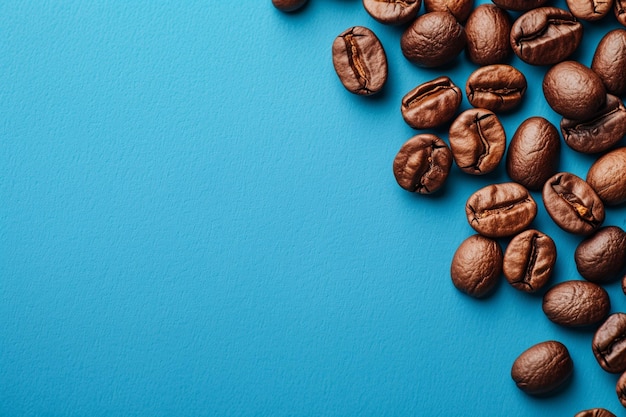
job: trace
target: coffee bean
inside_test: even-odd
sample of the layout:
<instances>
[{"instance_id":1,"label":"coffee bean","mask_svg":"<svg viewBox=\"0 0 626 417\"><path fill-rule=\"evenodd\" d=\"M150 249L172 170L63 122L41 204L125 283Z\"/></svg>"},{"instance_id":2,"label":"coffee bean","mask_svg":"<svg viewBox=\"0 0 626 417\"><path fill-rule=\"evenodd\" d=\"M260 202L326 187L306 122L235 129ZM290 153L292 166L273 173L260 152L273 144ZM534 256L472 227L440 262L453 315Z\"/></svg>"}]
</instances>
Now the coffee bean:
<instances>
[{"instance_id":1,"label":"coffee bean","mask_svg":"<svg viewBox=\"0 0 626 417\"><path fill-rule=\"evenodd\" d=\"M515 68L509 65L501 64L482 66L474 71L469 77L466 83L466 95L471 105L478 108L484 108L496 112L503 112L508 111L518 106L522 100L527 87L527 82L525 76Z\"/></svg>"},{"instance_id":2,"label":"coffee bean","mask_svg":"<svg viewBox=\"0 0 626 417\"><path fill-rule=\"evenodd\" d=\"M626 27L626 0L615 0L614 3L614 11L617 21Z\"/></svg>"},{"instance_id":3,"label":"coffee bean","mask_svg":"<svg viewBox=\"0 0 626 417\"><path fill-rule=\"evenodd\" d=\"M564 140L569 147L579 152L592 154L605 151L616 145L626 134L626 108L622 102L618 97L611 95L606 95L606 104L595 114L586 120L575 120L563 118L560 124L561 130Z\"/></svg>"},{"instance_id":4,"label":"coffee bean","mask_svg":"<svg viewBox=\"0 0 626 417\"><path fill-rule=\"evenodd\" d=\"M291 12L299 9L306 4L308 0L272 0L273 5L278 9L284 12Z\"/></svg>"},{"instance_id":5,"label":"coffee bean","mask_svg":"<svg viewBox=\"0 0 626 417\"><path fill-rule=\"evenodd\" d=\"M592 188L583 180L574 174L564 172L556 174L546 181L542 191L543 202L548 213L557 225L567 232L584 235L588 235L600 227L605 217L604 207L601 200Z\"/></svg>"},{"instance_id":6,"label":"coffee bean","mask_svg":"<svg viewBox=\"0 0 626 417\"><path fill-rule=\"evenodd\" d=\"M499 164L504 154L506 145L506 134L497 116L492 112L486 109L469 109L460 114L451 124L449 132L449 142L455 162L462 171L474 175L482 175L493 171Z\"/></svg>"},{"instance_id":7,"label":"coffee bean","mask_svg":"<svg viewBox=\"0 0 626 417\"><path fill-rule=\"evenodd\" d=\"M436 67L450 62L462 51L466 43L465 30L450 12L432 12L419 16L406 30L401 37L401 51L408 60L422 67Z\"/></svg>"},{"instance_id":8,"label":"coffee bean","mask_svg":"<svg viewBox=\"0 0 626 417\"><path fill-rule=\"evenodd\" d=\"M593 408L595 409L590 409L581 411L577 413L574 417L616 417L614 414L607 410L603 408Z\"/></svg>"},{"instance_id":9,"label":"coffee bean","mask_svg":"<svg viewBox=\"0 0 626 417\"><path fill-rule=\"evenodd\" d=\"M530 190L540 190L548 179L557 172L560 152L560 137L556 127L543 117L531 117L523 122L514 133L508 148L506 160L506 169L511 179L523 185Z\"/></svg>"},{"instance_id":10,"label":"coffee bean","mask_svg":"<svg viewBox=\"0 0 626 417\"><path fill-rule=\"evenodd\" d=\"M465 293L473 297L479 298L487 296L494 288L497 283L499 277L502 269L502 251L499 245L496 241L480 235L472 235L460 244L454 255L451 265L451 275L452 281L456 288Z\"/></svg>"},{"instance_id":11,"label":"coffee bean","mask_svg":"<svg viewBox=\"0 0 626 417\"><path fill-rule=\"evenodd\" d=\"M622 273L626 265L626 232L619 227L615 226L608 226L599 229L592 235L581 242L577 247L575 251L574 257L578 272L586 279L591 282L602 283L608 282L618 278L618 274Z\"/></svg>"},{"instance_id":12,"label":"coffee bean","mask_svg":"<svg viewBox=\"0 0 626 417\"><path fill-rule=\"evenodd\" d=\"M408 140L401 148L394 160L393 165L393 170L396 180L401 187L408 191L423 194L428 194L436 191L443 185L448 175L452 162L452 155L447 145L437 136L430 134L420 134Z\"/></svg>"},{"instance_id":13,"label":"coffee bean","mask_svg":"<svg viewBox=\"0 0 626 417\"><path fill-rule=\"evenodd\" d=\"M531 229L523 232L515 236L510 242L505 251L503 262L503 272L508 282L515 288L521 291L532 293L542 288L548 281L552 274L557 256L557 250L554 241L547 235L537 230Z\"/></svg>"},{"instance_id":14,"label":"coffee bean","mask_svg":"<svg viewBox=\"0 0 626 417\"><path fill-rule=\"evenodd\" d=\"M594 162L591 166L586 177L588 183L593 188L604 203L608 205L616 205L626 202L626 147L621 147L607 153Z\"/></svg>"},{"instance_id":15,"label":"coffee bean","mask_svg":"<svg viewBox=\"0 0 626 417\"><path fill-rule=\"evenodd\" d=\"M622 313L614 313L608 317L600 327L595 332L592 342L592 350L596 359L601 367L606 371L612 373L620 373L626 371L626 314Z\"/></svg>"},{"instance_id":16,"label":"coffee bean","mask_svg":"<svg viewBox=\"0 0 626 417\"><path fill-rule=\"evenodd\" d=\"M332 53L334 68L341 82L348 91L360 95L369 95L374 94L381 90L387 79L388 72L386 55L382 45L374 33L366 27L354 26L341 33L335 40L332 47Z\"/></svg>"},{"instance_id":17,"label":"coffee bean","mask_svg":"<svg viewBox=\"0 0 626 417\"><path fill-rule=\"evenodd\" d=\"M499 7L492 4L481 4L473 10L468 19L465 26L465 30L467 39L467 55L472 62L478 65L484 65L504 63L510 54L511 50L509 38L511 27L511 21L506 11Z\"/></svg>"},{"instance_id":18,"label":"coffee bean","mask_svg":"<svg viewBox=\"0 0 626 417\"><path fill-rule=\"evenodd\" d=\"M405 95L402 100L401 111L403 117L407 124L416 129L423 129L437 127L447 122L453 118L462 101L462 97L461 90L454 84L450 78L443 76L422 84L418 86Z\"/></svg>"},{"instance_id":19,"label":"coffee bean","mask_svg":"<svg viewBox=\"0 0 626 417\"><path fill-rule=\"evenodd\" d=\"M537 213L537 206L534 200L526 188L516 183L505 183L489 185L475 192L468 198L465 209L467 218L471 227L482 235L490 237L505 237L519 233L528 227L534 219Z\"/></svg>"},{"instance_id":20,"label":"coffee bean","mask_svg":"<svg viewBox=\"0 0 626 417\"><path fill-rule=\"evenodd\" d=\"M618 399L622 406L626 407L626 372L621 375L616 384L616 392Z\"/></svg>"},{"instance_id":21,"label":"coffee bean","mask_svg":"<svg viewBox=\"0 0 626 417\"><path fill-rule=\"evenodd\" d=\"M363 0L363 5L365 9L374 19L383 24L396 25L407 23L414 19L416 17L421 6L421 0Z\"/></svg>"},{"instance_id":22,"label":"coffee bean","mask_svg":"<svg viewBox=\"0 0 626 417\"><path fill-rule=\"evenodd\" d=\"M515 54L526 63L534 65L550 65L563 61L575 51L581 42L583 33L583 26L573 15L565 10L553 7L539 7L523 14L513 23L510 36L510 43ZM516 0L525 3L523 0Z\"/></svg>"},{"instance_id":23,"label":"coffee bean","mask_svg":"<svg viewBox=\"0 0 626 417\"><path fill-rule=\"evenodd\" d=\"M593 57L591 68L600 77L604 84L608 93L615 95L623 95L626 91L626 30L622 29L616 29L607 33L601 40L598 45Z\"/></svg>"},{"instance_id":24,"label":"coffee bean","mask_svg":"<svg viewBox=\"0 0 626 417\"><path fill-rule=\"evenodd\" d=\"M612 1L590 0L566 0L568 8L575 17L582 20L591 21L595 21L601 19L611 11L612 7Z\"/></svg>"},{"instance_id":25,"label":"coffee bean","mask_svg":"<svg viewBox=\"0 0 626 417\"><path fill-rule=\"evenodd\" d=\"M589 282L577 280L573 280L560 283L551 288L544 294L542 308L549 320L557 324L568 327L575 327L590 326L599 323L605 319L610 311L610 301L608 293L603 288L596 284Z\"/></svg>"},{"instance_id":26,"label":"coffee bean","mask_svg":"<svg viewBox=\"0 0 626 417\"><path fill-rule=\"evenodd\" d=\"M526 11L537 8L541 6L547 2L547 0L493 0L493 3L500 7L504 9L516 11Z\"/></svg>"},{"instance_id":27,"label":"coffee bean","mask_svg":"<svg viewBox=\"0 0 626 417\"><path fill-rule=\"evenodd\" d=\"M472 10L474 4L474 0L424 0L424 4L426 13L435 12L449 12L460 22L465 22Z\"/></svg>"},{"instance_id":28,"label":"coffee bean","mask_svg":"<svg viewBox=\"0 0 626 417\"><path fill-rule=\"evenodd\" d=\"M511 371L511 376L520 390L532 395L547 394L554 391L563 385L571 376L573 372L573 362L567 349L563 344L557 341L546 341L535 345L523 352L514 362Z\"/></svg>"},{"instance_id":29,"label":"coffee bean","mask_svg":"<svg viewBox=\"0 0 626 417\"><path fill-rule=\"evenodd\" d=\"M599 76L589 68L575 61L565 61L555 65L546 72L543 81L543 91L547 102L554 111L569 119L586 120L595 115L606 104L606 90Z\"/></svg>"}]
</instances>

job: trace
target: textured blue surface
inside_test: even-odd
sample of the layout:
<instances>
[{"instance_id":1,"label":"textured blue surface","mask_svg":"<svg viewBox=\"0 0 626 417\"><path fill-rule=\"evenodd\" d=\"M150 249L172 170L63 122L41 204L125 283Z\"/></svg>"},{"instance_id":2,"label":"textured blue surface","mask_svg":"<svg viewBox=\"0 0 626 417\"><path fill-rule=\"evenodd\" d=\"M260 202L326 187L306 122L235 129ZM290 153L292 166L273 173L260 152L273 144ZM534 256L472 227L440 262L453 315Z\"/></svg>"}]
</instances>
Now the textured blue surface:
<instances>
[{"instance_id":1,"label":"textured blue surface","mask_svg":"<svg viewBox=\"0 0 626 417\"><path fill-rule=\"evenodd\" d=\"M416 133L403 122L399 112L400 98L415 85L445 73L461 86L474 68L462 57L445 69L423 70L405 61L398 46L402 28L384 27L367 15L358 0L312 0L302 12L286 15L275 10L268 1L41 1L4 1L0 7L0 200L0 416L404 416L497 415L568 416L584 408L601 406L621 412L614 390L616 377L600 370L590 350L591 332L561 328L548 321L541 310L541 296L518 293L504 281L490 299L476 301L456 291L449 278L449 264L455 249L472 231L464 218L463 205L470 193L487 184L507 180L503 167L485 178L469 177L454 167L444 190L434 196L414 196L397 187L390 166L401 144ZM332 67L330 47L335 36L353 24L373 28L385 46L390 65L389 81L382 95L368 98L353 96L343 89ZM509 375L512 360L528 346L551 338L567 344L576 366L572 383L558 395L545 398L527 397L516 388ZM521 121L540 114L559 123L541 95L542 69L511 60L528 78L529 90L520 110L502 117L509 139ZM541 211L533 226L553 236L560 254L553 282L579 278L572 257L580 238L564 233L551 222L536 195ZM576 57L588 66L601 34L618 25L612 15L599 24L585 24L585 40ZM584 176L593 159L563 147L561 168ZM617 283L608 286L615 311L625 311L626 299ZM606 223L626 227L624 206L609 210Z\"/></svg>"}]
</instances>

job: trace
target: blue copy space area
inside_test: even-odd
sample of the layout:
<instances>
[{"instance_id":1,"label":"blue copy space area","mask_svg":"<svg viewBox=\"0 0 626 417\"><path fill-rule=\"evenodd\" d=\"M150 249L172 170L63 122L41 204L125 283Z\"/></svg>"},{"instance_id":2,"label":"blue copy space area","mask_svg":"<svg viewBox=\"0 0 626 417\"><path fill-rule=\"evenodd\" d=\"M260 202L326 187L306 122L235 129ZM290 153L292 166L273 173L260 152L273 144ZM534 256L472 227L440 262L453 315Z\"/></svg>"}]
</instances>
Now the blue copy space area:
<instances>
[{"instance_id":1,"label":"blue copy space area","mask_svg":"<svg viewBox=\"0 0 626 417\"><path fill-rule=\"evenodd\" d=\"M548 321L541 309L541 295L520 294L503 280L492 296L479 302L456 291L449 278L449 265L456 247L473 232L463 214L467 196L489 183L508 181L504 167L485 177L469 177L454 166L443 191L431 196L414 196L397 186L390 167L399 146L416 133L400 118L400 98L418 84L446 73L461 87L474 68L463 55L446 68L423 70L404 60L399 45L403 27L384 27L366 14L359 0L314 0L298 14L282 14L267 0L232 2L202 1L162 2L138 1L5 1L0 7L0 142L0 416L327 416L572 415L585 408L603 407L622 412L614 391L617 377L601 371L590 350L592 331L562 329ZM381 38L389 61L389 81L379 97L357 97L345 91L333 70L330 49L334 37L352 25L367 25ZM514 358L531 345L552 338L568 346L576 367L571 383L560 394L545 398L528 397L516 388L509 374ZM524 118L540 114L558 125L559 119L542 97L541 82L545 68L531 67L514 58L510 61L527 76L529 88L521 108L501 118L509 139ZM563 232L549 218L535 192L540 214L532 225L553 237L560 253L552 283L579 278L572 256L580 238ZM597 42L608 29L620 26L612 15L599 23L585 23L584 42L574 57L589 66ZM584 177L594 158L562 147L561 169ZM626 299L617 282L607 286L614 311L625 311ZM605 224L626 227L624 206L608 209ZM447 141L445 128L435 132Z\"/></svg>"}]
</instances>

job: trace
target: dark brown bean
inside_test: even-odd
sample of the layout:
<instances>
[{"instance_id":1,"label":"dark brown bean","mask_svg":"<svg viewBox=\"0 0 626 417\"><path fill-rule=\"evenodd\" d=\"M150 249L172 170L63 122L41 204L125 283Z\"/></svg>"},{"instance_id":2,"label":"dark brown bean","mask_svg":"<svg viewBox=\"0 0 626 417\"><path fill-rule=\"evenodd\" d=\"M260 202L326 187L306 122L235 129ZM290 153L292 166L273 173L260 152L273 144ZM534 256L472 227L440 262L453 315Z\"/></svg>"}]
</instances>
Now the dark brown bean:
<instances>
[{"instance_id":1,"label":"dark brown bean","mask_svg":"<svg viewBox=\"0 0 626 417\"><path fill-rule=\"evenodd\" d=\"M614 3L614 11L617 21L626 27L626 0L615 0Z\"/></svg>"},{"instance_id":2,"label":"dark brown bean","mask_svg":"<svg viewBox=\"0 0 626 417\"><path fill-rule=\"evenodd\" d=\"M548 281L551 277L557 256L557 250L554 241L547 235L537 230L530 229L515 236L508 245L504 255L503 264L503 272L508 282L515 288L521 291L532 293L542 288Z\"/></svg>"},{"instance_id":3,"label":"dark brown bean","mask_svg":"<svg viewBox=\"0 0 626 417\"><path fill-rule=\"evenodd\" d=\"M576 18L588 21L595 21L601 19L611 11L613 5L612 1L600 0L566 0L567 5L569 10Z\"/></svg>"},{"instance_id":4,"label":"dark brown bean","mask_svg":"<svg viewBox=\"0 0 626 417\"><path fill-rule=\"evenodd\" d=\"M626 30L622 29L615 29L607 33L600 41L594 54L591 66L591 69L596 72L603 82L608 93L619 96L626 93Z\"/></svg>"},{"instance_id":5,"label":"dark brown bean","mask_svg":"<svg viewBox=\"0 0 626 417\"><path fill-rule=\"evenodd\" d=\"M511 371L511 376L520 390L532 395L547 394L554 391L564 384L571 376L573 372L573 362L567 349L563 344L557 341L546 341L535 345L523 352L514 362Z\"/></svg>"},{"instance_id":6,"label":"dark brown bean","mask_svg":"<svg viewBox=\"0 0 626 417\"><path fill-rule=\"evenodd\" d=\"M471 61L478 65L485 65L502 63L506 61L511 51L510 40L511 20L505 10L493 4L481 4L473 10L466 22L465 29L467 40L466 52Z\"/></svg>"},{"instance_id":7,"label":"dark brown bean","mask_svg":"<svg viewBox=\"0 0 626 417\"><path fill-rule=\"evenodd\" d=\"M616 392L618 399L622 406L626 407L626 372L621 375L616 384Z\"/></svg>"},{"instance_id":8,"label":"dark brown bean","mask_svg":"<svg viewBox=\"0 0 626 417\"><path fill-rule=\"evenodd\" d=\"M595 409L590 409L581 411L577 413L574 417L616 417L614 414L607 410L603 408L593 408Z\"/></svg>"},{"instance_id":9,"label":"dark brown bean","mask_svg":"<svg viewBox=\"0 0 626 417\"><path fill-rule=\"evenodd\" d=\"M295 11L301 8L306 4L308 0L272 0L273 5L278 9L284 12L290 12Z\"/></svg>"},{"instance_id":10,"label":"dark brown bean","mask_svg":"<svg viewBox=\"0 0 626 417\"><path fill-rule=\"evenodd\" d=\"M443 76L422 84L413 89L402 98L401 111L403 117L407 124L416 129L425 129L439 126L447 122L453 118L461 103L462 99L462 94L460 88L455 85L449 77Z\"/></svg>"},{"instance_id":11,"label":"dark brown bean","mask_svg":"<svg viewBox=\"0 0 626 417\"><path fill-rule=\"evenodd\" d=\"M451 275L452 281L456 288L465 293L473 297L480 298L487 296L494 288L500 275L502 268L502 251L499 245L496 241L480 235L473 235L463 241L454 254L451 265Z\"/></svg>"},{"instance_id":12,"label":"dark brown bean","mask_svg":"<svg viewBox=\"0 0 626 417\"><path fill-rule=\"evenodd\" d=\"M525 76L515 68L509 65L501 64L482 66L474 71L468 78L466 85L466 95L471 105L478 108L484 108L494 112L503 112L511 110L520 104L527 88L527 82Z\"/></svg>"},{"instance_id":13,"label":"dark brown bean","mask_svg":"<svg viewBox=\"0 0 626 417\"><path fill-rule=\"evenodd\" d=\"M424 0L424 4L426 13L435 12L449 12L460 22L466 21L474 5L474 0Z\"/></svg>"},{"instance_id":14,"label":"dark brown bean","mask_svg":"<svg viewBox=\"0 0 626 417\"><path fill-rule=\"evenodd\" d=\"M609 152L602 156L592 164L587 174L586 180L589 184L596 192L603 202L608 205L616 205L626 202L626 147L621 147Z\"/></svg>"},{"instance_id":15,"label":"dark brown bean","mask_svg":"<svg viewBox=\"0 0 626 417\"><path fill-rule=\"evenodd\" d=\"M601 367L606 371L612 373L620 373L626 371L626 314L622 313L614 313L608 317L602 325L595 332L592 342L592 350L596 359Z\"/></svg>"},{"instance_id":16,"label":"dark brown bean","mask_svg":"<svg viewBox=\"0 0 626 417\"><path fill-rule=\"evenodd\" d=\"M526 188L516 183L509 182L489 185L473 193L467 200L465 209L468 222L472 228L482 235L490 237L502 237L511 236L521 232L531 224L537 213L537 206L534 200Z\"/></svg>"},{"instance_id":17,"label":"dark brown bean","mask_svg":"<svg viewBox=\"0 0 626 417\"><path fill-rule=\"evenodd\" d=\"M540 190L548 179L557 172L560 152L560 137L556 127L543 117L531 117L523 122L514 133L508 148L506 160L506 169L511 179L523 185L530 190Z\"/></svg>"},{"instance_id":18,"label":"dark brown bean","mask_svg":"<svg viewBox=\"0 0 626 417\"><path fill-rule=\"evenodd\" d=\"M363 5L365 9L374 19L383 24L396 25L407 23L414 19L416 17L421 6L421 0L363 0Z\"/></svg>"},{"instance_id":19,"label":"dark brown bean","mask_svg":"<svg viewBox=\"0 0 626 417\"><path fill-rule=\"evenodd\" d=\"M341 82L348 91L360 95L369 95L374 94L381 90L387 79L388 72L386 55L382 45L374 33L366 27L356 26L346 30L335 39L332 46L332 53L334 68Z\"/></svg>"},{"instance_id":20,"label":"dark brown bean","mask_svg":"<svg viewBox=\"0 0 626 417\"><path fill-rule=\"evenodd\" d=\"M568 327L578 327L589 326L600 323L606 318L610 311L610 300L607 291L598 285L590 282L577 280L572 280L559 283L545 293L543 299L542 308L548 319L557 324Z\"/></svg>"},{"instance_id":21,"label":"dark brown bean","mask_svg":"<svg viewBox=\"0 0 626 417\"><path fill-rule=\"evenodd\" d=\"M582 241L577 247L575 251L574 257L578 272L586 279L591 282L602 283L612 281L618 278L626 266L626 232L619 227L615 226L608 226L599 229L591 236Z\"/></svg>"},{"instance_id":22,"label":"dark brown bean","mask_svg":"<svg viewBox=\"0 0 626 417\"><path fill-rule=\"evenodd\" d=\"M437 191L444 183L448 175L452 162L452 155L447 145L437 136L430 134L420 134L408 140L400 149L393 162L393 170L396 180L401 187L408 191L423 194L428 194Z\"/></svg>"},{"instance_id":23,"label":"dark brown bean","mask_svg":"<svg viewBox=\"0 0 626 417\"><path fill-rule=\"evenodd\" d=\"M537 8L545 4L548 0L492 0L494 4L504 9L516 11L526 11Z\"/></svg>"}]
</instances>

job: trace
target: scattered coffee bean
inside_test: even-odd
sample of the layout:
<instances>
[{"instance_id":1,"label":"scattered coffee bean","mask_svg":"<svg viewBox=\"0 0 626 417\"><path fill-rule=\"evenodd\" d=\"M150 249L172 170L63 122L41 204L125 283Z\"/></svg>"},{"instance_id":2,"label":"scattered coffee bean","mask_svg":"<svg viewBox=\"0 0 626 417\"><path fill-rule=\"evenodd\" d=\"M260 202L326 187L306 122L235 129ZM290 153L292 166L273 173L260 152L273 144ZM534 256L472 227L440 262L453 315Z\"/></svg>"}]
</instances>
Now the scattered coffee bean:
<instances>
[{"instance_id":1,"label":"scattered coffee bean","mask_svg":"<svg viewBox=\"0 0 626 417\"><path fill-rule=\"evenodd\" d=\"M298 10L306 4L308 0L272 0L273 5L278 9L284 12L290 12Z\"/></svg>"},{"instance_id":2,"label":"scattered coffee bean","mask_svg":"<svg viewBox=\"0 0 626 417\"><path fill-rule=\"evenodd\" d=\"M616 18L621 25L626 26L626 0L615 0L614 3L614 11Z\"/></svg>"},{"instance_id":3,"label":"scattered coffee bean","mask_svg":"<svg viewBox=\"0 0 626 417\"><path fill-rule=\"evenodd\" d=\"M496 241L480 235L473 235L463 241L454 254L451 265L451 276L454 286L461 291L473 297L480 298L487 296L495 287L502 270L502 251L499 245Z\"/></svg>"},{"instance_id":4,"label":"scattered coffee bean","mask_svg":"<svg viewBox=\"0 0 626 417\"><path fill-rule=\"evenodd\" d=\"M599 229L592 235L581 242L577 247L575 251L574 257L577 269L582 276L589 281L599 283L609 282L617 279L619 274L622 273L626 265L626 232L617 226L608 226Z\"/></svg>"},{"instance_id":5,"label":"scattered coffee bean","mask_svg":"<svg viewBox=\"0 0 626 417\"><path fill-rule=\"evenodd\" d=\"M568 232L576 234L587 235L599 228L604 220L605 216L604 206L595 191L583 180L574 174L564 172L556 174L546 181L542 191L544 205L549 215L559 227Z\"/></svg>"},{"instance_id":6,"label":"scattered coffee bean","mask_svg":"<svg viewBox=\"0 0 626 417\"><path fill-rule=\"evenodd\" d=\"M603 408L593 408L595 409L590 409L581 411L577 413L574 417L616 417L614 414L607 410Z\"/></svg>"},{"instance_id":7,"label":"scattered coffee bean","mask_svg":"<svg viewBox=\"0 0 626 417\"><path fill-rule=\"evenodd\" d=\"M531 224L537 213L537 206L534 200L526 188L516 183L505 183L489 185L475 192L468 198L465 209L467 218L471 227L482 235L490 237L502 237L511 236L521 232Z\"/></svg>"},{"instance_id":8,"label":"scattered coffee bean","mask_svg":"<svg viewBox=\"0 0 626 417\"><path fill-rule=\"evenodd\" d=\"M484 108L494 112L503 112L508 111L518 106L521 102L527 87L527 82L525 76L515 68L509 65L501 64L494 64L481 67L474 71L469 77L466 83L466 95L471 105L478 108Z\"/></svg>"},{"instance_id":9,"label":"scattered coffee bean","mask_svg":"<svg viewBox=\"0 0 626 417\"><path fill-rule=\"evenodd\" d=\"M405 95L402 100L401 111L403 117L407 124L416 129L425 129L439 126L447 122L453 118L461 103L462 99L462 94L460 88L455 85L450 78L443 76L422 84L418 86Z\"/></svg>"},{"instance_id":10,"label":"scattered coffee bean","mask_svg":"<svg viewBox=\"0 0 626 417\"><path fill-rule=\"evenodd\" d=\"M591 68L602 80L609 94L618 95L623 95L626 91L626 30L622 29L616 29L607 33L601 40L598 45L593 57Z\"/></svg>"},{"instance_id":11,"label":"scattered coffee bean","mask_svg":"<svg viewBox=\"0 0 626 417\"><path fill-rule=\"evenodd\" d=\"M542 288L548 281L551 277L557 256L557 250L554 241L547 235L537 230L531 229L523 232L515 236L510 242L505 251L503 262L503 272L508 282L515 288L521 291L532 293Z\"/></svg>"},{"instance_id":12,"label":"scattered coffee bean","mask_svg":"<svg viewBox=\"0 0 626 417\"><path fill-rule=\"evenodd\" d=\"M610 311L610 301L609 296L605 289L596 284L590 282L578 280L572 280L559 283L551 288L544 294L542 308L549 320L557 324L568 327L578 327L595 325L605 320Z\"/></svg>"},{"instance_id":13,"label":"scattered coffee bean","mask_svg":"<svg viewBox=\"0 0 626 417\"><path fill-rule=\"evenodd\" d=\"M604 18L611 10L613 5L611 1L589 0L566 0L567 5L569 10L576 18L588 21L594 21Z\"/></svg>"},{"instance_id":14,"label":"scattered coffee bean","mask_svg":"<svg viewBox=\"0 0 626 417\"><path fill-rule=\"evenodd\" d=\"M511 20L505 10L493 4L481 4L473 10L466 22L465 29L467 40L467 55L472 62L478 65L486 65L502 63L506 61L511 51L510 40Z\"/></svg>"},{"instance_id":15,"label":"scattered coffee bean","mask_svg":"<svg viewBox=\"0 0 626 417\"><path fill-rule=\"evenodd\" d=\"M383 24L396 25L407 23L414 19L416 17L421 6L421 0L382 1L380 0L363 0L363 5L365 9L374 19Z\"/></svg>"},{"instance_id":16,"label":"scattered coffee bean","mask_svg":"<svg viewBox=\"0 0 626 417\"><path fill-rule=\"evenodd\" d=\"M557 341L546 341L535 345L523 352L514 362L511 371L511 376L520 390L532 395L547 394L554 391L563 385L571 376L573 372L573 362L567 349L563 344Z\"/></svg>"},{"instance_id":17,"label":"scattered coffee bean","mask_svg":"<svg viewBox=\"0 0 626 417\"><path fill-rule=\"evenodd\" d=\"M356 26L346 30L337 37L332 46L332 53L334 68L341 82L348 91L360 95L369 95L374 94L381 90L387 79L388 68L386 55L382 45L374 33L366 27Z\"/></svg>"},{"instance_id":18,"label":"scattered coffee bean","mask_svg":"<svg viewBox=\"0 0 626 417\"><path fill-rule=\"evenodd\" d=\"M622 147L607 153L594 162L591 166L586 177L588 183L593 188L604 203L608 205L616 205L626 202L626 147Z\"/></svg>"},{"instance_id":19,"label":"scattered coffee bean","mask_svg":"<svg viewBox=\"0 0 626 417\"><path fill-rule=\"evenodd\" d=\"M618 399L622 406L626 407L626 372L621 375L616 384L616 392Z\"/></svg>"},{"instance_id":20,"label":"scattered coffee bean","mask_svg":"<svg viewBox=\"0 0 626 417\"><path fill-rule=\"evenodd\" d=\"M592 350L596 359L601 367L606 371L612 373L620 373L626 371L626 314L622 313L614 313L608 317L602 325L595 332L592 342Z\"/></svg>"},{"instance_id":21,"label":"scattered coffee bean","mask_svg":"<svg viewBox=\"0 0 626 417\"><path fill-rule=\"evenodd\" d=\"M449 12L460 22L465 22L470 14L474 4L474 0L424 0L424 4L426 13L435 12Z\"/></svg>"},{"instance_id":22,"label":"scattered coffee bean","mask_svg":"<svg viewBox=\"0 0 626 417\"><path fill-rule=\"evenodd\" d=\"M401 187L408 191L423 194L428 194L436 191L443 185L448 175L452 162L452 155L447 145L437 136L430 134L420 134L408 140L401 148L394 160L393 166L393 170L396 180Z\"/></svg>"}]
</instances>

